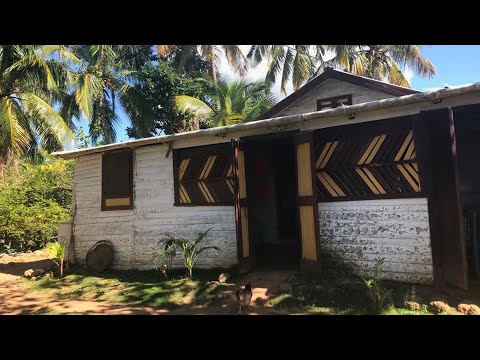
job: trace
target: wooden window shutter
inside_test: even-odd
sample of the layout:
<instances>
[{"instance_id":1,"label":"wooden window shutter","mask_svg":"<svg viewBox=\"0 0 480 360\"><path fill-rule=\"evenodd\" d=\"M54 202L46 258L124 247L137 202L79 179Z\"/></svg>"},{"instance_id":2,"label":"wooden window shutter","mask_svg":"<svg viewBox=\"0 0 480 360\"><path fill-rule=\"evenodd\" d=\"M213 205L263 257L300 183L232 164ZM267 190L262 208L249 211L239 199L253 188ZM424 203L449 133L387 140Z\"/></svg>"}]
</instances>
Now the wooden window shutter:
<instances>
[{"instance_id":1,"label":"wooden window shutter","mask_svg":"<svg viewBox=\"0 0 480 360\"><path fill-rule=\"evenodd\" d=\"M333 128L317 131L317 145L315 153L315 166L317 181L318 198L320 202L331 201L364 200L382 198L417 197L425 195L421 187L411 117L395 119Z\"/></svg>"},{"instance_id":2,"label":"wooden window shutter","mask_svg":"<svg viewBox=\"0 0 480 360\"><path fill-rule=\"evenodd\" d=\"M107 153L102 156L102 211L115 210L120 210L133 209L133 150L126 151Z\"/></svg>"},{"instance_id":3,"label":"wooden window shutter","mask_svg":"<svg viewBox=\"0 0 480 360\"><path fill-rule=\"evenodd\" d=\"M233 151L230 143L226 144L221 144L174 150L175 206L201 206L224 205L234 205L234 178L232 161L233 155Z\"/></svg>"}]
</instances>

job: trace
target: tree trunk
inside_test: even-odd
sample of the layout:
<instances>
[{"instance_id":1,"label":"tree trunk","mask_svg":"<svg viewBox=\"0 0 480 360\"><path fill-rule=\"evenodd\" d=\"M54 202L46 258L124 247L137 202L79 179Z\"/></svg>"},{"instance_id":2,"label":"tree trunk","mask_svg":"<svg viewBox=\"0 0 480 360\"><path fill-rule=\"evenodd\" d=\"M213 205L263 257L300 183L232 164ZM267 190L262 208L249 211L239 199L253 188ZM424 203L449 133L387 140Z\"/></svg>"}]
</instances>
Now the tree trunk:
<instances>
[{"instance_id":1,"label":"tree trunk","mask_svg":"<svg viewBox=\"0 0 480 360\"><path fill-rule=\"evenodd\" d=\"M64 258L60 259L60 276L62 279L63 275L63 271L64 259L62 259Z\"/></svg>"},{"instance_id":2,"label":"tree trunk","mask_svg":"<svg viewBox=\"0 0 480 360\"><path fill-rule=\"evenodd\" d=\"M215 47L213 44L210 48L210 55L212 70L212 79L215 84L217 83L217 77L215 65Z\"/></svg>"}]
</instances>

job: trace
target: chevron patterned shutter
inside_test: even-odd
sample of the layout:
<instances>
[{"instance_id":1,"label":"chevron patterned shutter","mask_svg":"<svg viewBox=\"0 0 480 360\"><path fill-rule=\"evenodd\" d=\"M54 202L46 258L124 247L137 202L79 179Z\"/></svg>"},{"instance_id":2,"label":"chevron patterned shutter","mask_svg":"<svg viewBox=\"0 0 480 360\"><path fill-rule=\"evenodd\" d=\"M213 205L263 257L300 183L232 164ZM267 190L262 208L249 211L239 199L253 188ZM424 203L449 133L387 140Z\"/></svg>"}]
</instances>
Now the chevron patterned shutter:
<instances>
[{"instance_id":1,"label":"chevron patterned shutter","mask_svg":"<svg viewBox=\"0 0 480 360\"><path fill-rule=\"evenodd\" d=\"M419 175L411 120L406 119L398 124L394 121L381 121L374 127L370 124L362 124L317 131L317 145L315 153L315 168L317 183L318 198L320 202L327 201L360 200L394 197L412 197L423 196Z\"/></svg>"},{"instance_id":2,"label":"chevron patterned shutter","mask_svg":"<svg viewBox=\"0 0 480 360\"><path fill-rule=\"evenodd\" d=\"M175 192L175 205L180 206L203 206L226 205L234 205L234 178L232 161L233 153L230 143L224 144L174 150Z\"/></svg>"}]
</instances>

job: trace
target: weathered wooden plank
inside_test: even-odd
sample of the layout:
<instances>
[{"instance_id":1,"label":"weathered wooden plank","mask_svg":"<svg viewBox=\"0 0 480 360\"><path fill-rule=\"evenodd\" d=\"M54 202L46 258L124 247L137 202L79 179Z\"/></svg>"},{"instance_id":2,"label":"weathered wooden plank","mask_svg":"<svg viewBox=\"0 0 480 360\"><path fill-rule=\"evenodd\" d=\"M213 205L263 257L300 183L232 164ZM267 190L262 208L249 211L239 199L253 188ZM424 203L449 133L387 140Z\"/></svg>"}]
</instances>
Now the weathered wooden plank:
<instances>
[{"instance_id":1,"label":"weathered wooden plank","mask_svg":"<svg viewBox=\"0 0 480 360\"><path fill-rule=\"evenodd\" d=\"M413 246L430 247L430 239L425 237L405 238L396 238L392 241L393 239L389 237L384 238L378 237L343 236L342 237L334 236L321 236L321 243L330 243L342 245L345 244L353 244L366 246L375 245L384 245L389 246L393 243L399 246Z\"/></svg>"},{"instance_id":2,"label":"weathered wooden plank","mask_svg":"<svg viewBox=\"0 0 480 360\"><path fill-rule=\"evenodd\" d=\"M427 263L431 264L431 248L428 246L415 246L411 245L407 246L399 246L395 244L389 245L376 245L364 246L356 244L338 244L325 242L320 246L328 252L332 252L332 251L341 255L358 256L359 258L362 256L368 256L373 262L377 254L378 255L382 255L401 256L405 258L403 261L409 263L416 263L413 259L420 257L424 258Z\"/></svg>"},{"instance_id":3,"label":"weathered wooden plank","mask_svg":"<svg viewBox=\"0 0 480 360\"><path fill-rule=\"evenodd\" d=\"M320 219L337 220L364 220L387 221L397 220L400 221L407 221L411 220L418 221L428 221L428 212L391 212L365 211L336 211L330 210L326 211L322 209L319 213Z\"/></svg>"}]
</instances>

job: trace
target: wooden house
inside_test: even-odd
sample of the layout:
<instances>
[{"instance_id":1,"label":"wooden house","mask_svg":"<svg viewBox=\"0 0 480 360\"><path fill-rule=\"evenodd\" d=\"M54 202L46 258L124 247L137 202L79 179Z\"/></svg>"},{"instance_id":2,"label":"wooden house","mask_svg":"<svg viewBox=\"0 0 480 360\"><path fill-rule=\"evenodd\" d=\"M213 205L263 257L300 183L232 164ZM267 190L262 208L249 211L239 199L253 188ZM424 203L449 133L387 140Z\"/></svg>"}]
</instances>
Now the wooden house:
<instances>
[{"instance_id":1,"label":"wooden house","mask_svg":"<svg viewBox=\"0 0 480 360\"><path fill-rule=\"evenodd\" d=\"M253 122L57 153L62 158L76 160L74 186L73 241L76 261L85 262L86 252L99 240L110 240L114 246L113 267L121 269L152 267L148 260L165 233L193 239L200 232L211 229L205 244L218 246L221 250L204 252L196 263L202 267L225 267L238 265L243 272L253 268L296 267L303 272L343 271L370 275L377 257L386 258L381 272L383 278L407 282L445 284L467 288L469 273L478 275L478 242L473 237L476 210L480 205L480 166L476 160L480 151L480 83L442 89L425 93L330 69L326 71L286 98Z\"/></svg>"}]
</instances>

